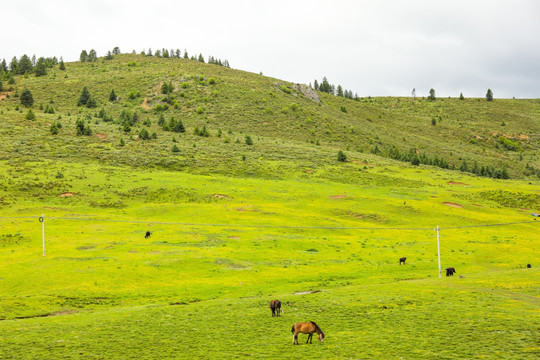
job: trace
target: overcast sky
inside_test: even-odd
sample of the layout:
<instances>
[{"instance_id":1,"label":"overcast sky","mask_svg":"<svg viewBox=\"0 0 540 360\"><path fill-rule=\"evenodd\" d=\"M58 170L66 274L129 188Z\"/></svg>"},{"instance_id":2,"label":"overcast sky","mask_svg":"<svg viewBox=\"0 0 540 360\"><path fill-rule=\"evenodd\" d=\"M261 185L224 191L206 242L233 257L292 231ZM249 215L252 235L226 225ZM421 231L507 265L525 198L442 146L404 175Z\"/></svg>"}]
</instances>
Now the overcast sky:
<instances>
[{"instance_id":1,"label":"overcast sky","mask_svg":"<svg viewBox=\"0 0 540 360\"><path fill-rule=\"evenodd\" d=\"M236 0L177 1L103 0L25 0L23 6L20 2L2 0L0 8L2 29L0 56L9 63L12 57L24 54L49 57L62 55L65 61L77 60L82 49L95 49L100 57L117 45L124 52L166 48L187 49L189 54L200 53L228 60L233 68L254 72L293 82L308 83L326 76L331 83L351 90L361 96L409 96L415 87L418 96L426 96L432 87L439 96L483 97L489 87L497 97L540 98L540 1L530 0L379 0L375 1L329 0L248 1Z\"/></svg>"}]
</instances>

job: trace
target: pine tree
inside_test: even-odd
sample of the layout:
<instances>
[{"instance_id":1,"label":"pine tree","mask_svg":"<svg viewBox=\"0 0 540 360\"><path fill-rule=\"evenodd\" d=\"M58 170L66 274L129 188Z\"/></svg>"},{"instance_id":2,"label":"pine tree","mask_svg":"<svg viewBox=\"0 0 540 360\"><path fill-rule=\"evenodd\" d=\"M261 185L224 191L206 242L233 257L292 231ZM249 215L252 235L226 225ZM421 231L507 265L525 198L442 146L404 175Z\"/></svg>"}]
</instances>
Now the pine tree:
<instances>
[{"instance_id":1,"label":"pine tree","mask_svg":"<svg viewBox=\"0 0 540 360\"><path fill-rule=\"evenodd\" d=\"M34 103L34 100L32 94L29 89L25 89L21 92L20 99L20 103L25 106L28 107L32 107Z\"/></svg>"},{"instance_id":2,"label":"pine tree","mask_svg":"<svg viewBox=\"0 0 540 360\"><path fill-rule=\"evenodd\" d=\"M176 123L174 128L171 127L171 130L175 132L182 133L186 132L185 131L185 128L181 120L178 120Z\"/></svg>"},{"instance_id":3,"label":"pine tree","mask_svg":"<svg viewBox=\"0 0 540 360\"><path fill-rule=\"evenodd\" d=\"M245 137L245 141L246 145L253 145L253 141L250 135L246 135Z\"/></svg>"},{"instance_id":4,"label":"pine tree","mask_svg":"<svg viewBox=\"0 0 540 360\"><path fill-rule=\"evenodd\" d=\"M204 61L205 63L204 58L202 54L199 54L198 59L198 61L204 63Z\"/></svg>"},{"instance_id":5,"label":"pine tree","mask_svg":"<svg viewBox=\"0 0 540 360\"><path fill-rule=\"evenodd\" d=\"M117 99L117 97L114 91L114 89L113 89L110 94L109 99L111 101L116 101Z\"/></svg>"},{"instance_id":6,"label":"pine tree","mask_svg":"<svg viewBox=\"0 0 540 360\"><path fill-rule=\"evenodd\" d=\"M120 54L120 50L119 47L114 47L113 52L112 50L113 55L117 55Z\"/></svg>"},{"instance_id":7,"label":"pine tree","mask_svg":"<svg viewBox=\"0 0 540 360\"><path fill-rule=\"evenodd\" d=\"M5 59L2 59L2 62L0 64L0 72L2 72L2 71L7 74L8 70L7 64Z\"/></svg>"},{"instance_id":8,"label":"pine tree","mask_svg":"<svg viewBox=\"0 0 540 360\"><path fill-rule=\"evenodd\" d=\"M111 51L108 51L106 56L105 57L106 60L111 60L113 59L113 55Z\"/></svg>"},{"instance_id":9,"label":"pine tree","mask_svg":"<svg viewBox=\"0 0 540 360\"><path fill-rule=\"evenodd\" d=\"M486 100L488 101L492 101L493 99L493 94L491 90L492 89L488 89L486 95Z\"/></svg>"},{"instance_id":10,"label":"pine tree","mask_svg":"<svg viewBox=\"0 0 540 360\"><path fill-rule=\"evenodd\" d=\"M18 61L16 57L13 57L10 63L10 67L11 74L12 74L16 75L18 72Z\"/></svg>"},{"instance_id":11,"label":"pine tree","mask_svg":"<svg viewBox=\"0 0 540 360\"><path fill-rule=\"evenodd\" d=\"M88 54L86 50L82 50L80 56L80 61L82 62L86 62L88 57Z\"/></svg>"},{"instance_id":12,"label":"pine tree","mask_svg":"<svg viewBox=\"0 0 540 360\"><path fill-rule=\"evenodd\" d=\"M35 120L36 118L34 112L33 113L32 109L29 109L29 110L26 116L25 117L26 120Z\"/></svg>"},{"instance_id":13,"label":"pine tree","mask_svg":"<svg viewBox=\"0 0 540 360\"><path fill-rule=\"evenodd\" d=\"M21 58L18 63L17 72L18 74L23 75L26 73L31 73L33 69L32 63L29 57L25 54Z\"/></svg>"},{"instance_id":14,"label":"pine tree","mask_svg":"<svg viewBox=\"0 0 540 360\"><path fill-rule=\"evenodd\" d=\"M2 79L0 76L0 91L3 91L3 86Z\"/></svg>"},{"instance_id":15,"label":"pine tree","mask_svg":"<svg viewBox=\"0 0 540 360\"><path fill-rule=\"evenodd\" d=\"M432 88L431 90L430 88L428 99L433 101L434 100L436 99L435 92L436 91Z\"/></svg>"},{"instance_id":16,"label":"pine tree","mask_svg":"<svg viewBox=\"0 0 540 360\"><path fill-rule=\"evenodd\" d=\"M97 54L95 50L93 49L91 49L88 55L87 61L92 62L96 61L97 59Z\"/></svg>"},{"instance_id":17,"label":"pine tree","mask_svg":"<svg viewBox=\"0 0 540 360\"><path fill-rule=\"evenodd\" d=\"M143 127L139 133L139 138L143 140L148 140L150 139L150 135L147 129Z\"/></svg>"},{"instance_id":18,"label":"pine tree","mask_svg":"<svg viewBox=\"0 0 540 360\"><path fill-rule=\"evenodd\" d=\"M37 62L35 69L35 73L36 77L43 76L47 74L46 66L45 63L45 59L42 57L41 56Z\"/></svg>"},{"instance_id":19,"label":"pine tree","mask_svg":"<svg viewBox=\"0 0 540 360\"><path fill-rule=\"evenodd\" d=\"M345 153L342 151L340 150L338 151L337 160L341 162L345 162L347 161L347 157Z\"/></svg>"},{"instance_id":20,"label":"pine tree","mask_svg":"<svg viewBox=\"0 0 540 360\"><path fill-rule=\"evenodd\" d=\"M315 78L314 83L314 90L319 90L319 85L317 80Z\"/></svg>"},{"instance_id":21,"label":"pine tree","mask_svg":"<svg viewBox=\"0 0 540 360\"><path fill-rule=\"evenodd\" d=\"M83 89L79 98L77 106L86 105L87 103L90 98L90 94L88 88L85 86Z\"/></svg>"},{"instance_id":22,"label":"pine tree","mask_svg":"<svg viewBox=\"0 0 540 360\"><path fill-rule=\"evenodd\" d=\"M63 70L62 71L66 70L64 62L62 57L61 57L59 65L59 70Z\"/></svg>"},{"instance_id":23,"label":"pine tree","mask_svg":"<svg viewBox=\"0 0 540 360\"><path fill-rule=\"evenodd\" d=\"M59 133L59 129L56 123L52 123L50 127L50 131L52 135L57 135Z\"/></svg>"},{"instance_id":24,"label":"pine tree","mask_svg":"<svg viewBox=\"0 0 540 360\"><path fill-rule=\"evenodd\" d=\"M338 84L337 91L337 96L342 97L344 96L343 89L340 84L339 86Z\"/></svg>"},{"instance_id":25,"label":"pine tree","mask_svg":"<svg viewBox=\"0 0 540 360\"><path fill-rule=\"evenodd\" d=\"M462 93L460 93L459 101L460 100L464 100L465 99Z\"/></svg>"}]
</instances>

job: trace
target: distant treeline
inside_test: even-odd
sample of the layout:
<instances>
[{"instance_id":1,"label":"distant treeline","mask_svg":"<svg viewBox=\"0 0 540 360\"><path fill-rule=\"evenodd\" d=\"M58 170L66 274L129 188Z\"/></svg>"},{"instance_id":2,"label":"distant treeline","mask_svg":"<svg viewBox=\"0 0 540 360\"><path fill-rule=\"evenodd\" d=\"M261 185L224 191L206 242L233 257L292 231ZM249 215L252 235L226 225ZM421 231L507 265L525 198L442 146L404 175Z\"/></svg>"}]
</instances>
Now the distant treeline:
<instances>
[{"instance_id":1,"label":"distant treeline","mask_svg":"<svg viewBox=\"0 0 540 360\"><path fill-rule=\"evenodd\" d=\"M332 84L329 83L326 77L324 77L320 83L315 78L313 85L309 85L315 90L346 98L355 100L359 100L358 94L356 92L353 96L353 91L343 89L341 85L339 85L336 87Z\"/></svg>"},{"instance_id":2,"label":"distant treeline","mask_svg":"<svg viewBox=\"0 0 540 360\"><path fill-rule=\"evenodd\" d=\"M16 75L35 74L35 76L45 76L48 68L52 68L59 63L58 59L56 57L48 58L40 57L36 59L36 55L33 55L31 59L28 55L24 54L19 58L13 57L8 67L6 60L4 58L0 63L0 78L4 78L8 79L13 76ZM63 67L63 60L60 58L61 67Z\"/></svg>"},{"instance_id":3,"label":"distant treeline","mask_svg":"<svg viewBox=\"0 0 540 360\"><path fill-rule=\"evenodd\" d=\"M383 156L404 162L409 162L413 165L419 165L421 164L435 166L445 169L456 170L456 166L454 164L450 164L444 159L436 155L430 156L424 152L420 153L415 149L411 149L407 152L402 152L395 146L383 151L382 152L376 144L375 146L371 148L370 152L379 156ZM475 174L479 176L500 179L509 179L509 175L506 168L500 169L496 169L492 166L479 166L476 160L471 167L464 158L458 170L462 172L467 172Z\"/></svg>"},{"instance_id":4,"label":"distant treeline","mask_svg":"<svg viewBox=\"0 0 540 360\"><path fill-rule=\"evenodd\" d=\"M140 55L151 56L155 56L161 58L182 58L187 60L191 60L200 62L205 63L204 57L202 54L190 56L185 49L182 55L182 51L179 49L165 49L157 50L153 53L151 48L147 51L143 50ZM209 64L213 64L230 68L229 61L216 58L212 56L209 56L207 61Z\"/></svg>"},{"instance_id":5,"label":"distant treeline","mask_svg":"<svg viewBox=\"0 0 540 360\"><path fill-rule=\"evenodd\" d=\"M47 74L47 69L59 64L60 70L65 70L65 65L61 56L59 61L57 57L47 58L41 57L37 58L34 54L31 58L25 54L18 58L14 56L9 65L4 58L0 63L0 79L8 79L13 76L17 75L34 74L37 76L43 76ZM179 49L165 49L157 50L153 53L151 49L147 51L143 50L141 54L147 56L155 56L161 58L181 58L206 63L203 54L189 56L187 49L183 52ZM89 51L85 50L81 51L79 59L82 62L95 62L98 58L97 52L93 49ZM220 59L213 56L208 56L207 63L222 66L230 68L229 61ZM112 60L114 56L121 53L119 47L115 47L112 51L108 51L104 58L106 60Z\"/></svg>"}]
</instances>

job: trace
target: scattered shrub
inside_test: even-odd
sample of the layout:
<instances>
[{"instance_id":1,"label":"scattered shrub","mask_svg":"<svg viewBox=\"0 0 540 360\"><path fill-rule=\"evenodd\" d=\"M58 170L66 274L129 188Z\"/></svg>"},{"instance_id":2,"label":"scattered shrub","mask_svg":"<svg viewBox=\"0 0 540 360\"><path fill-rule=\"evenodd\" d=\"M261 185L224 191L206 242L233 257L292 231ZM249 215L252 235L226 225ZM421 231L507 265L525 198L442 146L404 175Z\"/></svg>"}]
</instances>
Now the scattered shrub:
<instances>
[{"instance_id":1,"label":"scattered shrub","mask_svg":"<svg viewBox=\"0 0 540 360\"><path fill-rule=\"evenodd\" d=\"M29 110L26 116L25 117L26 120L35 120L36 118L34 112L33 113L32 109L29 109Z\"/></svg>"},{"instance_id":2,"label":"scattered shrub","mask_svg":"<svg viewBox=\"0 0 540 360\"><path fill-rule=\"evenodd\" d=\"M341 162L345 162L347 161L347 157L345 153L342 151L340 150L338 151L337 160Z\"/></svg>"}]
</instances>

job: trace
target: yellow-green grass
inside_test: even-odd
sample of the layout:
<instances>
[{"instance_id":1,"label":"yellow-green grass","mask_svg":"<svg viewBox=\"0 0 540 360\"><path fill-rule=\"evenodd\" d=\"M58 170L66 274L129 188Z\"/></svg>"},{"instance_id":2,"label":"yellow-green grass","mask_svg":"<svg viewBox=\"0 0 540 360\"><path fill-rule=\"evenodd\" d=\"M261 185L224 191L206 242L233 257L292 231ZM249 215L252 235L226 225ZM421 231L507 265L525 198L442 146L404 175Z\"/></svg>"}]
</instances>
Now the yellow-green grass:
<instances>
[{"instance_id":1,"label":"yellow-green grass","mask_svg":"<svg viewBox=\"0 0 540 360\"><path fill-rule=\"evenodd\" d=\"M521 181L494 181L426 167L398 167L394 162L372 161L368 171L360 164L347 164L360 169L353 185L317 179L268 179L197 175L153 169L147 170L91 164L40 162L17 164L5 162L1 166L2 192L0 267L1 280L0 323L0 358L72 357L77 358L210 358L261 357L296 358L299 354L329 358L533 358L539 354L534 335L539 323L538 312L538 225L529 214L538 206L538 186ZM315 320L328 335L324 345L292 347L290 328L293 322ZM454 278L438 278L436 238L433 228L440 225L442 267L453 266L458 271ZM279 319L271 319L267 303L274 298L282 299L286 313ZM41 257L41 225L36 217L45 213L47 256ZM497 227L448 228L512 222L527 223ZM529 202L511 203L517 195ZM398 258L407 256L407 265L399 265ZM321 290L314 294L298 295L294 293ZM148 229L153 233L149 239L143 237ZM73 196L60 196L69 191Z\"/></svg>"}]
</instances>

